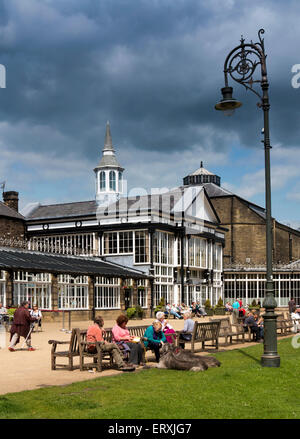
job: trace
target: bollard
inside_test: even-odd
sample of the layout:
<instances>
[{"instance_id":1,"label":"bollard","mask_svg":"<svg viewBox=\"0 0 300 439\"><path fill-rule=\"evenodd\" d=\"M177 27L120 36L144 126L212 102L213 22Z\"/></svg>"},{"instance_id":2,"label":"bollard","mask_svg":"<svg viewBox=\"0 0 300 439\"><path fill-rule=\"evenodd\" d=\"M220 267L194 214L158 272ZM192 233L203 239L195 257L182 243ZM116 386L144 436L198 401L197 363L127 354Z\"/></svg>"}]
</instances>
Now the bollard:
<instances>
[{"instance_id":1,"label":"bollard","mask_svg":"<svg viewBox=\"0 0 300 439\"><path fill-rule=\"evenodd\" d=\"M6 348L6 332L5 327L2 323L1 321L0 323L0 349L2 348Z\"/></svg>"}]
</instances>

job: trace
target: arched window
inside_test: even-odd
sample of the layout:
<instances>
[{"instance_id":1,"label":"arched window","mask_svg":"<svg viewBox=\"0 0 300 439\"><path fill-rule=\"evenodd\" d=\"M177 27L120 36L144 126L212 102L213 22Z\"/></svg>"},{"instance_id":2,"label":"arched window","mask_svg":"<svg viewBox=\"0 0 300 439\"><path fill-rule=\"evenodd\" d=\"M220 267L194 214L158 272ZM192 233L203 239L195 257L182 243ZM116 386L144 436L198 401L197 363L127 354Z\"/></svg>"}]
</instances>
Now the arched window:
<instances>
[{"instance_id":1,"label":"arched window","mask_svg":"<svg viewBox=\"0 0 300 439\"><path fill-rule=\"evenodd\" d=\"M106 172L102 171L100 173L100 191L105 191L106 187L106 178L105 173Z\"/></svg>"},{"instance_id":2,"label":"arched window","mask_svg":"<svg viewBox=\"0 0 300 439\"><path fill-rule=\"evenodd\" d=\"M114 190L115 192L116 188L116 176L114 171L110 171L109 174L109 186L110 190Z\"/></svg>"},{"instance_id":3,"label":"arched window","mask_svg":"<svg viewBox=\"0 0 300 439\"><path fill-rule=\"evenodd\" d=\"M118 189L119 187L119 192L122 192L122 172L119 171L118 176L119 174L119 184Z\"/></svg>"}]
</instances>

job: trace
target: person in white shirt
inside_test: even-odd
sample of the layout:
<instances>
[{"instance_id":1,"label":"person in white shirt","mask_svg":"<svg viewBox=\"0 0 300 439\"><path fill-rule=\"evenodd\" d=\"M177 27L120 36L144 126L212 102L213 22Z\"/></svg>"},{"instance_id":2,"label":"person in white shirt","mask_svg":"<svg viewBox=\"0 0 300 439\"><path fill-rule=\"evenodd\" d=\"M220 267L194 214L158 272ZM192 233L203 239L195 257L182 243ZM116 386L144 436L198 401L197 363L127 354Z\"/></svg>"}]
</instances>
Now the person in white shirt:
<instances>
[{"instance_id":1,"label":"person in white shirt","mask_svg":"<svg viewBox=\"0 0 300 439\"><path fill-rule=\"evenodd\" d=\"M4 307L2 303L0 303L0 325L2 321L4 322L9 320L8 316L7 309Z\"/></svg>"},{"instance_id":2,"label":"person in white shirt","mask_svg":"<svg viewBox=\"0 0 300 439\"><path fill-rule=\"evenodd\" d=\"M173 343L174 341L173 336L167 334L176 334L174 329L173 328L169 323L167 319L165 319L165 317L164 312L160 312L160 311L156 313L156 321L159 321L162 325L162 330L165 335L166 339L168 343Z\"/></svg>"},{"instance_id":3,"label":"person in white shirt","mask_svg":"<svg viewBox=\"0 0 300 439\"><path fill-rule=\"evenodd\" d=\"M294 326L294 332L296 332L300 331L300 314L297 312L292 312L291 314L291 318L293 322Z\"/></svg>"},{"instance_id":4,"label":"person in white shirt","mask_svg":"<svg viewBox=\"0 0 300 439\"><path fill-rule=\"evenodd\" d=\"M40 310L39 310L37 305L34 305L32 310L30 311L30 315L38 319L35 325L37 325L37 331L39 327L41 330L41 326L42 314Z\"/></svg>"}]
</instances>

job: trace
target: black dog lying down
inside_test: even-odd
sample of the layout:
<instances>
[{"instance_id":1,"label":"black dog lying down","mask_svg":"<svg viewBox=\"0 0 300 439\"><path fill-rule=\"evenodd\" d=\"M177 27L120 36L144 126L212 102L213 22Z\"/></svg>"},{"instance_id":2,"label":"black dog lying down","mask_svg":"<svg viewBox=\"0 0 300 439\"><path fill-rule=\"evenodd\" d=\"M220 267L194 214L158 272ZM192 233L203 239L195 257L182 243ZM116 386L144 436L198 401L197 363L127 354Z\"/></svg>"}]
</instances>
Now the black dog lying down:
<instances>
[{"instance_id":1,"label":"black dog lying down","mask_svg":"<svg viewBox=\"0 0 300 439\"><path fill-rule=\"evenodd\" d=\"M197 356L179 347L174 346L173 344L165 343L161 350L161 354L159 363L153 367L162 368L182 370L201 371L206 370L210 367L218 367L222 364L215 358L210 356Z\"/></svg>"}]
</instances>

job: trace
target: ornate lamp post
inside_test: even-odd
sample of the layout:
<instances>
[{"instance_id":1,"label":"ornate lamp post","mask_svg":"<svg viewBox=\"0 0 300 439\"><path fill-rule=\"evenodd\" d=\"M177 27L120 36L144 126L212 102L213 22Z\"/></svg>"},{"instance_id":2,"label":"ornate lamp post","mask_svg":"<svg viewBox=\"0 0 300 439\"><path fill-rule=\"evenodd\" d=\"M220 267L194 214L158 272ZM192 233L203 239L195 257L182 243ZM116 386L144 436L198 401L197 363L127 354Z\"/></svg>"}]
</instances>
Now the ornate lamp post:
<instances>
[{"instance_id":1,"label":"ornate lamp post","mask_svg":"<svg viewBox=\"0 0 300 439\"><path fill-rule=\"evenodd\" d=\"M270 108L268 91L269 85L267 77L266 58L263 39L264 29L260 29L258 33L259 42L255 43L246 43L242 36L241 40L241 44L232 50L227 57L224 64L225 86L221 90L223 98L220 102L215 105L215 109L231 113L243 104L232 97L232 87L228 87L228 76L254 93L259 97L258 107L262 108L264 117L264 137L265 167L265 189L266 211L266 260L267 264L265 296L263 304L265 308L264 321L264 353L261 358L261 365L267 367L280 367L280 358L277 352L277 339L276 322L277 316L274 311L277 304L274 297L274 286L272 266L272 232L271 209L271 190L270 167L270 154L269 119L269 108ZM258 66L260 66L261 78L254 80L253 76ZM260 84L262 90L261 94L252 87L256 83Z\"/></svg>"}]
</instances>

